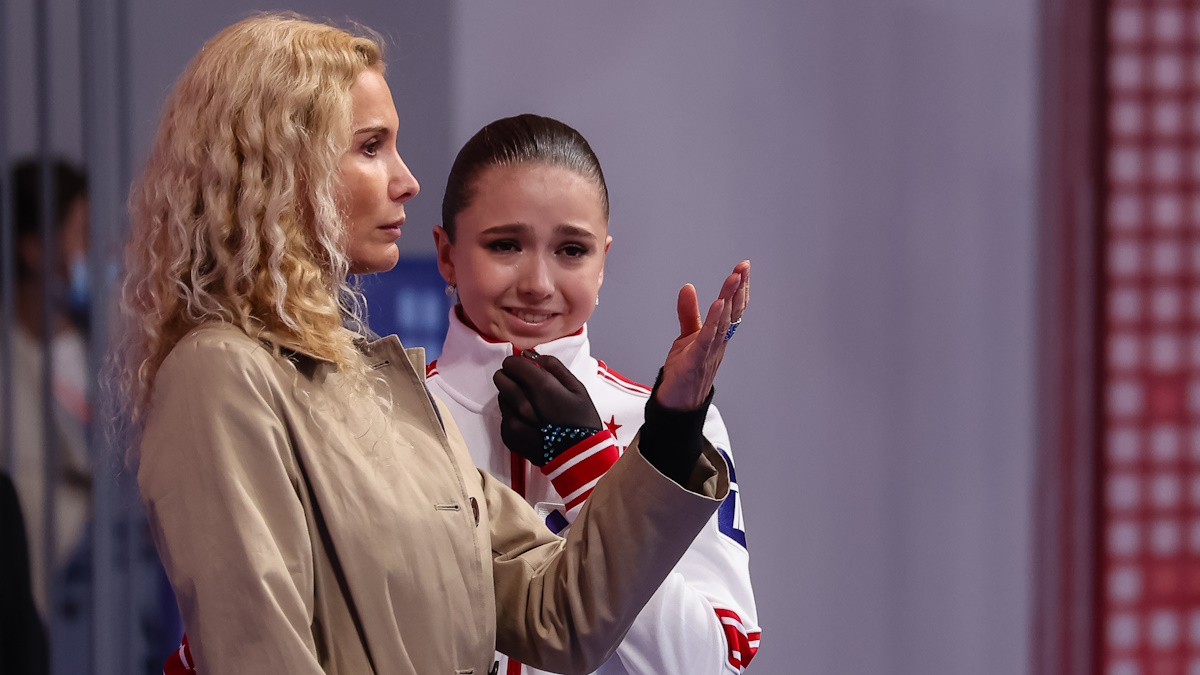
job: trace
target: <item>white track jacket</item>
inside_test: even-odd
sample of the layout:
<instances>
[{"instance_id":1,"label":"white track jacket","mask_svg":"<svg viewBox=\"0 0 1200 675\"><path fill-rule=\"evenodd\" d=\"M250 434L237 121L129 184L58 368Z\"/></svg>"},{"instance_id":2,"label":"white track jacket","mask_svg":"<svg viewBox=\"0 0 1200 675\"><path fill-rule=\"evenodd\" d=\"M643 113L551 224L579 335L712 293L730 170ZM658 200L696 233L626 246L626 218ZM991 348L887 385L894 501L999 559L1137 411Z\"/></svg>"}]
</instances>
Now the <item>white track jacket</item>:
<instances>
[{"instance_id":1,"label":"white track jacket","mask_svg":"<svg viewBox=\"0 0 1200 675\"><path fill-rule=\"evenodd\" d=\"M585 385L607 430L572 448L545 467L537 468L506 448L501 439L497 391L490 376L514 350L513 344L489 341L463 323L452 308L449 329L441 357L427 366L428 387L451 411L476 465L523 494L556 533L567 528L598 479L609 469L642 425L649 387L628 380L591 355L586 326L578 333L536 347L537 353L555 356ZM743 673L758 648L760 633L749 573L745 529L728 433L716 407L712 406L704 427L704 436L720 451L729 465L731 486L726 500L636 620L616 652L596 673L600 675L638 675ZM543 673L498 654L500 675Z\"/></svg>"}]
</instances>

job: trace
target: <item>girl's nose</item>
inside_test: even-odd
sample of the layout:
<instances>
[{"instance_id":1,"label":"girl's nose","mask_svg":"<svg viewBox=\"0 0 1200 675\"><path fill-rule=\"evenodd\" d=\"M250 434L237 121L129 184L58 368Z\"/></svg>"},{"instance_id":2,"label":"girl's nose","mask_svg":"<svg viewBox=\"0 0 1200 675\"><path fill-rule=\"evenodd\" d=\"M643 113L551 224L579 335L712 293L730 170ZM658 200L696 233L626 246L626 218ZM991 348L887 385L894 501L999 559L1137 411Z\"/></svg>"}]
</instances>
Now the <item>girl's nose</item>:
<instances>
[{"instance_id":1,"label":"girl's nose","mask_svg":"<svg viewBox=\"0 0 1200 675\"><path fill-rule=\"evenodd\" d=\"M544 298L552 294L554 287L550 266L541 255L533 255L528 258L522 268L518 286L518 291L524 295L536 298Z\"/></svg>"}]
</instances>

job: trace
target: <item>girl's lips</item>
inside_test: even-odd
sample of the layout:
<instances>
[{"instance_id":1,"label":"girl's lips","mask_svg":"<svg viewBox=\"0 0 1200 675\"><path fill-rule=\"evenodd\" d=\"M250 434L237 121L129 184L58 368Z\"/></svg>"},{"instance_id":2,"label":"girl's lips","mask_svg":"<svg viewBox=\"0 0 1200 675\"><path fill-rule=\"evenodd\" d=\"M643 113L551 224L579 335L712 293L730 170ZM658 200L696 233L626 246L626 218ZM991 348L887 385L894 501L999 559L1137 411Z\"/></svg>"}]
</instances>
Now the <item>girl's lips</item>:
<instances>
[{"instance_id":1,"label":"girl's lips","mask_svg":"<svg viewBox=\"0 0 1200 675\"><path fill-rule=\"evenodd\" d=\"M543 323L558 315L557 313L540 311L523 310L518 308L505 308L505 311L522 322L529 324L538 324Z\"/></svg>"}]
</instances>

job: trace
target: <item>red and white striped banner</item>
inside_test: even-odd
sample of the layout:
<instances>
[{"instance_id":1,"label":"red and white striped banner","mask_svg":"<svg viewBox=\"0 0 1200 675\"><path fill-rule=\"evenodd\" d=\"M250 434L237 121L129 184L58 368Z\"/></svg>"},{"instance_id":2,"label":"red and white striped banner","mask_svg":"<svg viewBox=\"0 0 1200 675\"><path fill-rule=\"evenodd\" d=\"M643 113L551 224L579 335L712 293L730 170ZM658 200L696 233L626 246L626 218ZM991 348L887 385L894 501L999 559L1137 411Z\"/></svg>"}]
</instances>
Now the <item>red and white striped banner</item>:
<instances>
[{"instance_id":1,"label":"red and white striped banner","mask_svg":"<svg viewBox=\"0 0 1200 675\"><path fill-rule=\"evenodd\" d=\"M1100 522L1098 672L1107 675L1200 675L1200 142L1200 3L1175 0L1112 0L1107 18L1105 204L1103 250L1102 366Z\"/></svg>"}]
</instances>

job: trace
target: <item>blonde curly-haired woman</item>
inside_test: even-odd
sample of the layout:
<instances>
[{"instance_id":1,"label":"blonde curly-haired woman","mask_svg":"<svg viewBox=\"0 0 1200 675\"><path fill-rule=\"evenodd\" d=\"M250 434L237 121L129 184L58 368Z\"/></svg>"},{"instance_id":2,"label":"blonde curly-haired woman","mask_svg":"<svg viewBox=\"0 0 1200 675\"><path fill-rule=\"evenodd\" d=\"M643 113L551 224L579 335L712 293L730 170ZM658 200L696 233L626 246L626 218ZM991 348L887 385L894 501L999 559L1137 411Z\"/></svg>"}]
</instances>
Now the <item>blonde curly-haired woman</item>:
<instances>
[{"instance_id":1,"label":"blonde curly-haired woman","mask_svg":"<svg viewBox=\"0 0 1200 675\"><path fill-rule=\"evenodd\" d=\"M730 274L703 322L690 286L680 294L681 337L671 346L640 437L600 483L565 541L551 534L531 507L504 485L475 469L455 424L425 388L422 350L404 350L396 338L366 339L348 275L392 269L406 204L420 188L395 149L398 124L378 44L370 37L290 16L259 16L228 27L204 45L171 93L146 166L130 197L133 223L122 302L128 327L116 360L124 413L139 451L129 451L155 540L179 602L189 639L188 664L201 673L488 673L495 648L553 672L588 672L601 663L728 492L728 467L700 433L735 304L745 308L746 274ZM512 444L545 462L599 425L584 388L554 358L514 354L495 375Z\"/></svg>"}]
</instances>

